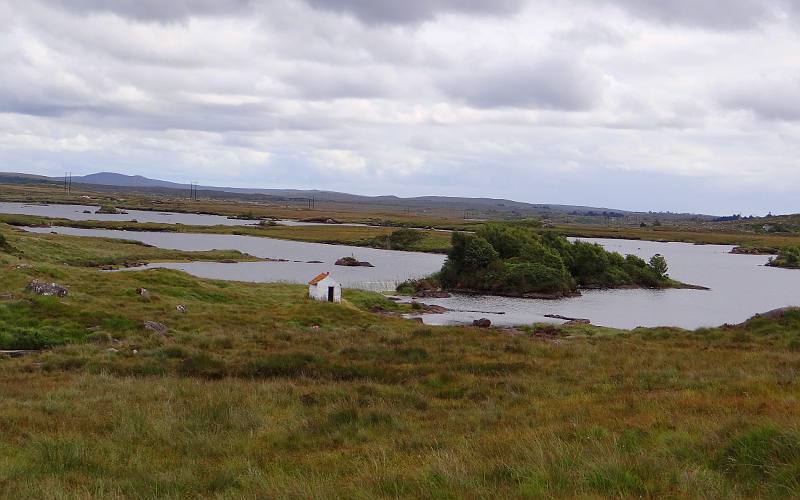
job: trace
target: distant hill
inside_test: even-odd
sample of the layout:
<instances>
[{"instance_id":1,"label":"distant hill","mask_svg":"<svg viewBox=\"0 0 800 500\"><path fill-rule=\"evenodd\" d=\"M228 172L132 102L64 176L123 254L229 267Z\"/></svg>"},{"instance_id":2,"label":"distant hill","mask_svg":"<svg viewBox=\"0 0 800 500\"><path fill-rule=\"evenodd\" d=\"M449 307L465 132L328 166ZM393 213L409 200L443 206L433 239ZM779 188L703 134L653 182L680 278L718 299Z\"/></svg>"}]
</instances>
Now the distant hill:
<instances>
[{"instance_id":1,"label":"distant hill","mask_svg":"<svg viewBox=\"0 0 800 500\"><path fill-rule=\"evenodd\" d=\"M112 172L101 172L82 176L74 176L72 179L73 183L126 187L159 187L179 189L188 189L189 185L160 180L152 179L138 175L131 176Z\"/></svg>"},{"instance_id":2,"label":"distant hill","mask_svg":"<svg viewBox=\"0 0 800 500\"><path fill-rule=\"evenodd\" d=\"M332 191L285 189L262 189L209 186L198 186L198 191L205 195L223 198L235 198L276 202L304 200L314 198L318 202L329 202L353 205L376 206L400 210L406 209L421 210L445 210L451 213L461 213L472 218L509 218L563 216L578 217L622 217L641 213L609 208L567 205L536 204L503 199L436 196L428 196L404 198L392 195L376 196L357 195ZM87 185L96 189L120 188L125 190L167 195L174 195L189 189L189 185L144 177L137 175L132 176L111 172L101 172L82 176L73 176L73 184ZM49 177L15 173L0 173L0 183L63 183L63 177ZM693 214L648 214L662 216L662 220L695 217L706 217Z\"/></svg>"}]
</instances>

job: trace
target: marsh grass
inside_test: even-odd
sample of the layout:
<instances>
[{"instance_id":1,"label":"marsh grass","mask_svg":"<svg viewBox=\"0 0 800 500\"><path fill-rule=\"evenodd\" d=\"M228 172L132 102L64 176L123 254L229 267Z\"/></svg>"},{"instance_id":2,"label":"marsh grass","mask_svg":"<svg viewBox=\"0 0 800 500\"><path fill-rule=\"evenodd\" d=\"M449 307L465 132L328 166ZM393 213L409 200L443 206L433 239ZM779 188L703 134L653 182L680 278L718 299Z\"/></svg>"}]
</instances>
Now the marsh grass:
<instances>
[{"instance_id":1,"label":"marsh grass","mask_svg":"<svg viewBox=\"0 0 800 500\"><path fill-rule=\"evenodd\" d=\"M537 324L516 334L464 327L432 327L367 311L395 304L376 294L346 291L344 305L311 302L303 286L235 283L198 279L170 269L108 274L86 266L100 254L122 262L146 252L158 259L161 251L108 239L86 249L79 238L6 232L10 245L22 252L1 252L0 291L11 296L0 301L0 325L21 339L36 339L38 332L48 332L48 348L39 354L0 361L0 491L8 498L123 498L289 498L680 497L795 497L800 495L800 411L798 404L800 313L791 312L778 320L755 318L744 325L689 331L671 328L620 330L583 326L560 330L555 342L536 338ZM65 299L35 298L22 290L29 280L56 277L71 290ZM145 320L164 322L170 331L159 336L142 328ZM138 287L150 290L149 300L136 294ZM185 314L174 310L178 303L188 306Z\"/></svg>"}]
</instances>

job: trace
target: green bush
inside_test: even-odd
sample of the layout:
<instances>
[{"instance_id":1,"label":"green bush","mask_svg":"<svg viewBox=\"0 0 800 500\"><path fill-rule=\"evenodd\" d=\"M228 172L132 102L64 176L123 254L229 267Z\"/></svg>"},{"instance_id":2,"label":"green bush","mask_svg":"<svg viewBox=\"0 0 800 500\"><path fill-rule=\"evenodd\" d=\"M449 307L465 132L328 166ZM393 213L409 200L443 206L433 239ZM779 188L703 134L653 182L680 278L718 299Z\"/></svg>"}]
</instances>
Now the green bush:
<instances>
[{"instance_id":1,"label":"green bush","mask_svg":"<svg viewBox=\"0 0 800 500\"><path fill-rule=\"evenodd\" d=\"M795 269L800 268L800 246L796 246L794 247L786 247L779 250L778 256L770 260L768 265L775 267L793 268Z\"/></svg>"},{"instance_id":2,"label":"green bush","mask_svg":"<svg viewBox=\"0 0 800 500\"><path fill-rule=\"evenodd\" d=\"M412 248L426 236L422 232L414 229L403 228L392 232L389 239L390 248L397 250L407 250Z\"/></svg>"}]
</instances>

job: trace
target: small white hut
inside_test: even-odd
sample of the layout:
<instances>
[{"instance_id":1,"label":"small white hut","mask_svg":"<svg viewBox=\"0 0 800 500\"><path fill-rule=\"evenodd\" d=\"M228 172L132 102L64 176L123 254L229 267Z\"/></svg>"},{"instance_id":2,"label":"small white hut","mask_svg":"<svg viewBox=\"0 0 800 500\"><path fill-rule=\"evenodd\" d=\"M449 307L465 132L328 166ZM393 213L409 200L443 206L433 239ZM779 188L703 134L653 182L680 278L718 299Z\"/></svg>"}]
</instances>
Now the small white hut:
<instances>
[{"instance_id":1,"label":"small white hut","mask_svg":"<svg viewBox=\"0 0 800 500\"><path fill-rule=\"evenodd\" d=\"M309 287L309 297L318 301L329 302L333 302L337 303L341 302L341 285L332 278L328 271L317 276L308 283Z\"/></svg>"}]
</instances>

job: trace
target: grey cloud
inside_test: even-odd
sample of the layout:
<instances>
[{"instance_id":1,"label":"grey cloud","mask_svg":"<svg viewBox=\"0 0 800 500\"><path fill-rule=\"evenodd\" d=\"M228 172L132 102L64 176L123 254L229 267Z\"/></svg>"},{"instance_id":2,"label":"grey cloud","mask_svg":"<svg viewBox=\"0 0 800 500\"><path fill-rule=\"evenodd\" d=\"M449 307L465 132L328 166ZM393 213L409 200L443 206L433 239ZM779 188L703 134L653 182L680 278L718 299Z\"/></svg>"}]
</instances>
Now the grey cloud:
<instances>
[{"instance_id":1,"label":"grey cloud","mask_svg":"<svg viewBox=\"0 0 800 500\"><path fill-rule=\"evenodd\" d=\"M524 0L406 0L402 1L392 0L305 0L313 7L330 11L351 14L366 23L377 24L413 24L432 19L441 14L450 12L477 15L507 15L512 14L520 10L524 4Z\"/></svg>"},{"instance_id":2,"label":"grey cloud","mask_svg":"<svg viewBox=\"0 0 800 500\"><path fill-rule=\"evenodd\" d=\"M721 100L722 104L731 109L746 110L765 120L790 121L800 121L800 75L789 77L775 78L749 82L744 86L725 92Z\"/></svg>"},{"instance_id":3,"label":"grey cloud","mask_svg":"<svg viewBox=\"0 0 800 500\"><path fill-rule=\"evenodd\" d=\"M70 11L82 13L111 13L123 17L146 21L162 21L167 22L178 21L195 16L222 16L241 12L252 4L252 0L39 0L44 4Z\"/></svg>"},{"instance_id":4,"label":"grey cloud","mask_svg":"<svg viewBox=\"0 0 800 500\"><path fill-rule=\"evenodd\" d=\"M533 108L572 111L590 110L600 99L602 91L601 77L579 63L564 59L552 58L528 64L507 65L448 79L442 86L442 90L448 95L477 108Z\"/></svg>"},{"instance_id":5,"label":"grey cloud","mask_svg":"<svg viewBox=\"0 0 800 500\"><path fill-rule=\"evenodd\" d=\"M790 15L795 11L794 0L730 0L718 1L696 0L606 0L607 4L619 7L636 16L667 24L674 24L721 29L737 29L752 28L766 21L777 19L781 14ZM587 3L596 3L593 0Z\"/></svg>"}]
</instances>

